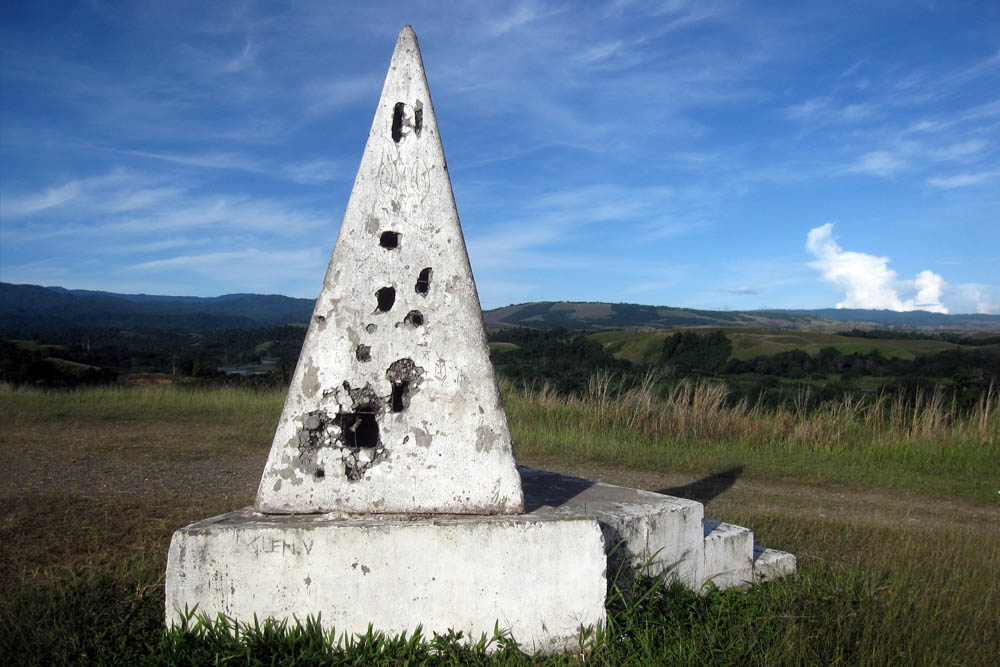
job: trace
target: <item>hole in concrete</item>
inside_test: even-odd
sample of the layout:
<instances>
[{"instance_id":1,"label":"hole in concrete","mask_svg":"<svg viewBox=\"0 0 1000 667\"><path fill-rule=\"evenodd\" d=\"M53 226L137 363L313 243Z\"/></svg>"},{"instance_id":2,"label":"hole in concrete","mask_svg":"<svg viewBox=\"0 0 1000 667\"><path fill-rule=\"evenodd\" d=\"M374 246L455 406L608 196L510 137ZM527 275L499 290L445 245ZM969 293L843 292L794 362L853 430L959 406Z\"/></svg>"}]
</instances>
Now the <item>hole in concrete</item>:
<instances>
[{"instance_id":1,"label":"hole in concrete","mask_svg":"<svg viewBox=\"0 0 1000 667\"><path fill-rule=\"evenodd\" d=\"M429 290L432 275L432 271L431 267L426 267L420 271L415 287L416 293L426 296Z\"/></svg>"},{"instance_id":2,"label":"hole in concrete","mask_svg":"<svg viewBox=\"0 0 1000 667\"><path fill-rule=\"evenodd\" d=\"M400 235L398 232L390 231L384 231L380 237L380 246L387 249L393 249L398 248Z\"/></svg>"},{"instance_id":3,"label":"hole in concrete","mask_svg":"<svg viewBox=\"0 0 1000 667\"><path fill-rule=\"evenodd\" d=\"M405 105L402 101L395 104L391 129L391 135L394 142L399 143L402 137L402 130L405 110Z\"/></svg>"},{"instance_id":4,"label":"hole in concrete","mask_svg":"<svg viewBox=\"0 0 1000 667\"><path fill-rule=\"evenodd\" d=\"M422 326L424 323L424 316L418 310L412 310L404 317L404 323L414 328Z\"/></svg>"},{"instance_id":5,"label":"hole in concrete","mask_svg":"<svg viewBox=\"0 0 1000 667\"><path fill-rule=\"evenodd\" d=\"M390 409L394 412L400 412L409 407L411 397L422 382L423 368L418 366L409 358L403 358L392 363L386 371L386 376L392 385L392 392L390 402Z\"/></svg>"},{"instance_id":6,"label":"hole in concrete","mask_svg":"<svg viewBox=\"0 0 1000 667\"><path fill-rule=\"evenodd\" d=\"M373 323L366 325L366 332L369 334L373 334L377 331L377 327L378 326Z\"/></svg>"},{"instance_id":7,"label":"hole in concrete","mask_svg":"<svg viewBox=\"0 0 1000 667\"><path fill-rule=\"evenodd\" d=\"M415 106L414 115L414 128L415 134L419 137L421 133L423 116L422 102L417 101Z\"/></svg>"},{"instance_id":8,"label":"hole in concrete","mask_svg":"<svg viewBox=\"0 0 1000 667\"><path fill-rule=\"evenodd\" d=\"M404 397L408 398L409 392L409 382L404 381L398 384L393 384L392 388L391 407L392 411L397 413L403 411L406 406L404 403Z\"/></svg>"},{"instance_id":9,"label":"hole in concrete","mask_svg":"<svg viewBox=\"0 0 1000 667\"><path fill-rule=\"evenodd\" d=\"M361 344L356 347L356 359L362 362L366 362L371 361L370 346Z\"/></svg>"},{"instance_id":10,"label":"hole in concrete","mask_svg":"<svg viewBox=\"0 0 1000 667\"><path fill-rule=\"evenodd\" d=\"M361 410L369 406L358 406L359 410L354 412L345 412L338 414L337 420L341 430L341 440L344 446L355 448L362 447L377 447L379 443L379 430L374 412Z\"/></svg>"},{"instance_id":11,"label":"hole in concrete","mask_svg":"<svg viewBox=\"0 0 1000 667\"><path fill-rule=\"evenodd\" d=\"M377 304L377 312L388 312L393 306L395 298L395 288L391 287L383 287L376 292Z\"/></svg>"},{"instance_id":12,"label":"hole in concrete","mask_svg":"<svg viewBox=\"0 0 1000 667\"><path fill-rule=\"evenodd\" d=\"M325 477L325 472L323 468L318 468L315 472L315 476L318 480Z\"/></svg>"}]
</instances>

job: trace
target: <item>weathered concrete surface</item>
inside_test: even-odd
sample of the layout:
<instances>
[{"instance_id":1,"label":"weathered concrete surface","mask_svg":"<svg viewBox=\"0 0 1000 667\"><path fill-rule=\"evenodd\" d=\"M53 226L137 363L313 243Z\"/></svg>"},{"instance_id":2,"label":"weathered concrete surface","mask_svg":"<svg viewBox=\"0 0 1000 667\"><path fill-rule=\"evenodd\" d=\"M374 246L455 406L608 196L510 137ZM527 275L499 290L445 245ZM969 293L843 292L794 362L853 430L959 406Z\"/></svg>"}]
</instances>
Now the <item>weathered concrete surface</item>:
<instances>
[{"instance_id":1,"label":"weathered concrete surface","mask_svg":"<svg viewBox=\"0 0 1000 667\"><path fill-rule=\"evenodd\" d=\"M608 577L626 577L622 584L636 573L677 581L691 589L699 589L703 581L703 506L698 502L645 491L601 483L520 466L526 510L540 516L573 517L593 517L601 526L609 554Z\"/></svg>"},{"instance_id":2,"label":"weathered concrete surface","mask_svg":"<svg viewBox=\"0 0 1000 667\"><path fill-rule=\"evenodd\" d=\"M662 578L667 582L677 581L691 590L702 591L710 580L718 588L742 587L792 574L796 571L796 557L784 552L754 546L753 533L749 529L703 518L704 505L695 501L519 466L527 511L538 516L569 518L576 517L591 517L601 525L608 557L608 578L624 585L637 574Z\"/></svg>"},{"instance_id":3,"label":"weathered concrete surface","mask_svg":"<svg viewBox=\"0 0 1000 667\"><path fill-rule=\"evenodd\" d=\"M507 422L489 356L480 307L455 204L437 124L415 34L409 26L400 33L326 277L315 308L258 491L256 508L263 512L286 513L329 512L513 514L521 512L523 501Z\"/></svg>"},{"instance_id":4,"label":"weathered concrete surface","mask_svg":"<svg viewBox=\"0 0 1000 667\"><path fill-rule=\"evenodd\" d=\"M556 652L578 648L578 628L605 622L605 557L602 533L595 521L584 518L558 519L536 515L476 517L460 516L408 519L401 517L339 517L332 515L263 515L249 508L193 524L175 533L170 546L166 576L166 611L168 624L178 621L186 606L214 618L220 613L244 623L257 618L292 619L319 615L324 628L335 628L339 636L365 632L369 625L393 635L423 626L424 633L460 630L474 640L493 633L495 624L509 631L526 651Z\"/></svg>"},{"instance_id":5,"label":"weathered concrete surface","mask_svg":"<svg viewBox=\"0 0 1000 667\"><path fill-rule=\"evenodd\" d=\"M678 582L699 592L709 580L721 589L793 574L796 563L793 555L755 546L749 529L704 519L701 503L519 466L527 513L515 516L314 514L293 516L258 513L249 508L196 523L176 532L170 546L166 579L166 608L168 623L193 606L213 617L219 612L244 622L254 617L284 619L320 614L325 627L348 633L364 632L370 623L388 633L411 632L419 623L428 631L462 630L474 638L491 633L495 623L508 630L525 649L551 652L576 648L578 626L603 623L607 579L617 577L622 585L639 573Z\"/></svg>"},{"instance_id":6,"label":"weathered concrete surface","mask_svg":"<svg viewBox=\"0 0 1000 667\"><path fill-rule=\"evenodd\" d=\"M755 546L753 554L753 571L755 584L774 580L781 577L794 574L797 567L797 559L793 554L760 546Z\"/></svg>"},{"instance_id":7,"label":"weathered concrete surface","mask_svg":"<svg viewBox=\"0 0 1000 667\"><path fill-rule=\"evenodd\" d=\"M720 589L745 586L753 582L753 564L754 542L753 533L747 528L712 520L706 520L702 523L704 527L704 557L703 580L705 584L710 582Z\"/></svg>"}]
</instances>

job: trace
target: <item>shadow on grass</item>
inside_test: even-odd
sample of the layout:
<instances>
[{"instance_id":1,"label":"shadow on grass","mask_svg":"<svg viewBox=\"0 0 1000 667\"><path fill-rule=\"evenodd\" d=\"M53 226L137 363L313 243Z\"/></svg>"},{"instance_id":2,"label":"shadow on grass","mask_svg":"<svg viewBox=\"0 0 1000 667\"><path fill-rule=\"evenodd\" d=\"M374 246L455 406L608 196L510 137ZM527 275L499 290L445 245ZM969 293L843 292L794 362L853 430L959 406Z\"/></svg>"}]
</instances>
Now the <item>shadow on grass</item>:
<instances>
[{"instance_id":1,"label":"shadow on grass","mask_svg":"<svg viewBox=\"0 0 1000 667\"><path fill-rule=\"evenodd\" d=\"M706 506L712 500L731 488L745 469L741 464L713 474L684 486L673 487L657 490L657 493L698 501Z\"/></svg>"}]
</instances>

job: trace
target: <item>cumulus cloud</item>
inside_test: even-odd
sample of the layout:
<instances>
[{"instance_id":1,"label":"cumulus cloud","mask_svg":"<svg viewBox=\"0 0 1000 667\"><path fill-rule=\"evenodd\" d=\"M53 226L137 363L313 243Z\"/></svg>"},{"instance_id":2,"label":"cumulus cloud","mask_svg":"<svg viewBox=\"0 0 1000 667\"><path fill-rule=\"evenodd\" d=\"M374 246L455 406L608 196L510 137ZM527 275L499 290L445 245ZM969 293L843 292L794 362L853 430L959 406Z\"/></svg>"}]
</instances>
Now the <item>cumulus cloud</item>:
<instances>
[{"instance_id":1,"label":"cumulus cloud","mask_svg":"<svg viewBox=\"0 0 1000 667\"><path fill-rule=\"evenodd\" d=\"M920 310L947 314L948 310L940 301L947 284L941 276L929 270L921 271L913 281L900 280L896 272L889 267L889 258L841 249L833 235L833 222L810 230L807 238L806 249L817 259L809 265L820 272L824 280L843 290L845 299L837 304L837 308L884 309L899 311Z\"/></svg>"},{"instance_id":2,"label":"cumulus cloud","mask_svg":"<svg viewBox=\"0 0 1000 667\"><path fill-rule=\"evenodd\" d=\"M1000 295L995 294L995 290L991 286L979 283L966 283L958 286L956 290L958 298L966 308L970 310L974 308L976 313L983 314L1000 314Z\"/></svg>"}]
</instances>

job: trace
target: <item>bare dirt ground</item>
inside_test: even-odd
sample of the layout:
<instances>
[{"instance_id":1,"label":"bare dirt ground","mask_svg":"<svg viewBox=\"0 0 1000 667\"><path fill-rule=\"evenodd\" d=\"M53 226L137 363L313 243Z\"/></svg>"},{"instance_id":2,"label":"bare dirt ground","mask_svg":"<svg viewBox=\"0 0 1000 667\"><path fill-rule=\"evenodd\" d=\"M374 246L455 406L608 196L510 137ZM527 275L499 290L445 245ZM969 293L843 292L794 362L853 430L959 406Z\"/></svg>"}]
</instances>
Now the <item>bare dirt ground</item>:
<instances>
[{"instance_id":1,"label":"bare dirt ground","mask_svg":"<svg viewBox=\"0 0 1000 667\"><path fill-rule=\"evenodd\" d=\"M753 479L737 467L699 477L589 464L569 464L557 461L527 458L519 463L609 483L656 491L661 493L698 500L706 505L706 516L724 519L730 511L771 512L851 523L933 529L947 527L1000 533L1000 508L926 496L910 492ZM129 449L97 450L83 447L73 452L16 447L9 441L0 444L0 465L7 473L0 483L0 498L43 496L110 497L211 498L235 508L252 505L267 453L266 449L214 455L168 456L159 453Z\"/></svg>"}]
</instances>

